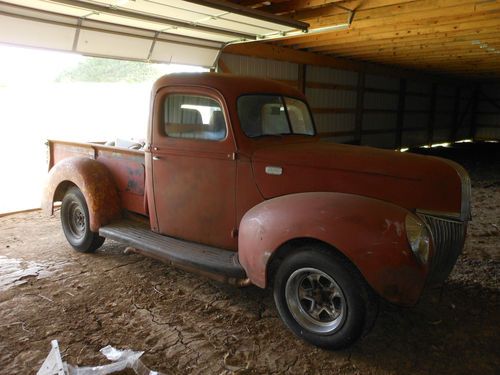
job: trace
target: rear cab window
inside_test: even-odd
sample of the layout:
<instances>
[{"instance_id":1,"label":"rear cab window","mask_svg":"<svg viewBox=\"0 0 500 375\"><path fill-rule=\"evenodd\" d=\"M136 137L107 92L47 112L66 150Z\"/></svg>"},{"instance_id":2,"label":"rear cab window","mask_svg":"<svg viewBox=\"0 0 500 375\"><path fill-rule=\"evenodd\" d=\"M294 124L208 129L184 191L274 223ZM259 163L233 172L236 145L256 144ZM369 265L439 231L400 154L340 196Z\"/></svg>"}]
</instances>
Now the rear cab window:
<instances>
[{"instance_id":1,"label":"rear cab window","mask_svg":"<svg viewBox=\"0 0 500 375\"><path fill-rule=\"evenodd\" d=\"M167 137L178 138L217 141L225 139L227 134L226 123L222 108L218 101L205 96L185 94L168 94L164 100L164 132Z\"/></svg>"}]
</instances>

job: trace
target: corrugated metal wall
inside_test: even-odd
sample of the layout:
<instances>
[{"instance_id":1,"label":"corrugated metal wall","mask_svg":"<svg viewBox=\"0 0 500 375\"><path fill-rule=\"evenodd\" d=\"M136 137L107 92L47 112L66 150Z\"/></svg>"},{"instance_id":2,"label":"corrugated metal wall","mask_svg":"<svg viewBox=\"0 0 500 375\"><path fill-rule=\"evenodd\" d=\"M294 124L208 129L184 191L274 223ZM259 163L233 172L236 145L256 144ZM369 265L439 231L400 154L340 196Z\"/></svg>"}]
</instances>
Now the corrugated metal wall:
<instances>
[{"instance_id":1,"label":"corrugated metal wall","mask_svg":"<svg viewBox=\"0 0 500 375\"><path fill-rule=\"evenodd\" d=\"M433 90L432 84L428 82L412 81L408 81L406 87L405 108L403 125L402 140L402 144L409 147L427 144L429 139L429 124L431 107L432 103L431 98Z\"/></svg>"},{"instance_id":2,"label":"corrugated metal wall","mask_svg":"<svg viewBox=\"0 0 500 375\"><path fill-rule=\"evenodd\" d=\"M232 73L243 75L259 77L265 77L277 80L288 80L297 82L298 72L298 64L291 63L272 60L268 60L257 58L226 54L223 53L222 60Z\"/></svg>"},{"instance_id":3,"label":"corrugated metal wall","mask_svg":"<svg viewBox=\"0 0 500 375\"><path fill-rule=\"evenodd\" d=\"M467 85L448 84L383 76L309 65L303 67L293 63L227 54L222 54L221 59L224 69L232 73L279 80L295 87L303 87L313 112L318 132L325 137L343 143L357 143L385 148L401 148L467 139L475 136L480 139L500 139L499 107L490 101L500 101L500 86L485 86L480 89ZM490 99L486 100L480 93L488 93ZM306 79L301 84L302 68Z\"/></svg>"},{"instance_id":4,"label":"corrugated metal wall","mask_svg":"<svg viewBox=\"0 0 500 375\"><path fill-rule=\"evenodd\" d=\"M481 94L478 99L475 122L476 126L476 130L475 134L477 139L500 139L500 84L487 84L481 86Z\"/></svg>"}]
</instances>

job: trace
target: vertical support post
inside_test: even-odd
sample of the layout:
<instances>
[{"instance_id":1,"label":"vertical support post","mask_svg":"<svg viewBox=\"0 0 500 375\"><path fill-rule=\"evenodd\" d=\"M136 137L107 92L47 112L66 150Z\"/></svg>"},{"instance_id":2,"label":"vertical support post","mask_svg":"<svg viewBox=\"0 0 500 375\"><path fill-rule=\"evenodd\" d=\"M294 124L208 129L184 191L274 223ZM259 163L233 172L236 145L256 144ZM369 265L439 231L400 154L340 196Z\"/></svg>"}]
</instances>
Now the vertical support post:
<instances>
[{"instance_id":1,"label":"vertical support post","mask_svg":"<svg viewBox=\"0 0 500 375\"><path fill-rule=\"evenodd\" d=\"M458 118L459 120L459 116L461 104L461 87L457 85L455 92L454 103L453 112L453 116L451 126L451 134L450 139L452 143L456 142L457 138L459 123Z\"/></svg>"},{"instance_id":2,"label":"vertical support post","mask_svg":"<svg viewBox=\"0 0 500 375\"><path fill-rule=\"evenodd\" d=\"M398 104L397 117L397 122L395 142L395 148L400 149L402 145L402 137L404 121L405 108L406 92L406 79L400 79L399 94Z\"/></svg>"},{"instance_id":3,"label":"vertical support post","mask_svg":"<svg viewBox=\"0 0 500 375\"><path fill-rule=\"evenodd\" d=\"M435 115L436 101L436 97L437 87L436 83L433 83L431 89L430 100L429 115L427 127L427 146L431 146L433 141L434 135Z\"/></svg>"},{"instance_id":4,"label":"vertical support post","mask_svg":"<svg viewBox=\"0 0 500 375\"><path fill-rule=\"evenodd\" d=\"M365 72L358 72L357 91L356 105L355 120L355 141L357 144L361 144L362 136L363 115L364 111L364 105L365 83Z\"/></svg>"},{"instance_id":5,"label":"vertical support post","mask_svg":"<svg viewBox=\"0 0 500 375\"><path fill-rule=\"evenodd\" d=\"M481 91L481 86L480 84L476 84L474 88L472 99L471 113L469 127L469 138L475 141L477 125L476 121L477 115L478 102Z\"/></svg>"},{"instance_id":6,"label":"vertical support post","mask_svg":"<svg viewBox=\"0 0 500 375\"><path fill-rule=\"evenodd\" d=\"M156 43L158 38L160 34L159 30L158 32L156 32L152 41L148 55L147 60L150 61L153 54Z\"/></svg>"},{"instance_id":7,"label":"vertical support post","mask_svg":"<svg viewBox=\"0 0 500 375\"><path fill-rule=\"evenodd\" d=\"M80 33L83 20L83 17L79 17L81 18L78 18L77 25L73 41L72 47L72 51L76 53L78 45Z\"/></svg>"},{"instance_id":8,"label":"vertical support post","mask_svg":"<svg viewBox=\"0 0 500 375\"><path fill-rule=\"evenodd\" d=\"M298 84L297 86L300 92L301 91L304 95L306 91L306 75L307 65L303 64L299 64L298 67Z\"/></svg>"}]
</instances>

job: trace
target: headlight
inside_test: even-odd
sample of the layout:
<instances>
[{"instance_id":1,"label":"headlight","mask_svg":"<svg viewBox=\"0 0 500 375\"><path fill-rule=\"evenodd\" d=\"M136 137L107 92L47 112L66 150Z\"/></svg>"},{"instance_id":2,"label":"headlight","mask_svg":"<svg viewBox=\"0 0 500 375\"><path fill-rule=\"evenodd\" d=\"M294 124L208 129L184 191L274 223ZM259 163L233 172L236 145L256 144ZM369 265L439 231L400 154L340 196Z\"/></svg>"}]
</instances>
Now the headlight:
<instances>
[{"instance_id":1,"label":"headlight","mask_svg":"<svg viewBox=\"0 0 500 375\"><path fill-rule=\"evenodd\" d=\"M430 236L428 231L424 223L412 214L408 214L405 220L405 224L407 237L410 247L417 258L422 264L426 264L428 260L429 252L430 240Z\"/></svg>"}]
</instances>

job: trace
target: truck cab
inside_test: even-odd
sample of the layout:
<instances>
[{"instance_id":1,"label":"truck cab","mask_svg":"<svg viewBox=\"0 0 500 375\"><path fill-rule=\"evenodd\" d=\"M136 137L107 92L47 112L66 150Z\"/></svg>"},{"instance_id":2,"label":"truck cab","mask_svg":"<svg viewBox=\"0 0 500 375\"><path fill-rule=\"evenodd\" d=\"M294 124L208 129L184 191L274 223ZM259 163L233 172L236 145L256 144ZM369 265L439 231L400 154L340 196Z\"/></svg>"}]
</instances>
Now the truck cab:
<instances>
[{"instance_id":1,"label":"truck cab","mask_svg":"<svg viewBox=\"0 0 500 375\"><path fill-rule=\"evenodd\" d=\"M379 298L404 306L416 304L425 287L444 282L462 249L470 213L470 179L462 167L448 160L364 147L337 144L319 137L305 96L294 88L274 81L215 73L169 75L158 80L152 89L150 119L143 151L96 144L49 141L50 170L43 206L52 213L54 201L62 201L61 218L64 232L70 244L78 251L95 251L107 237L120 241L140 253L217 280L241 286L252 284L262 288L272 287L277 308L285 324L298 336L320 347L341 348L350 345L373 324Z\"/></svg>"}]
</instances>

